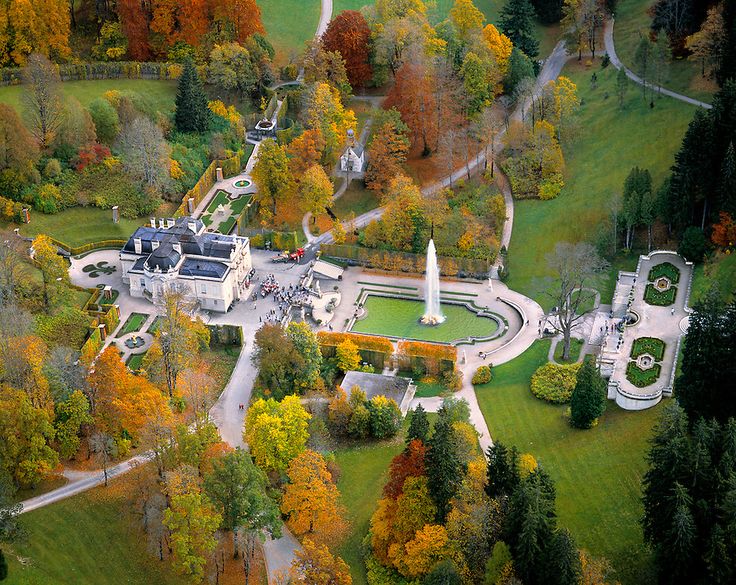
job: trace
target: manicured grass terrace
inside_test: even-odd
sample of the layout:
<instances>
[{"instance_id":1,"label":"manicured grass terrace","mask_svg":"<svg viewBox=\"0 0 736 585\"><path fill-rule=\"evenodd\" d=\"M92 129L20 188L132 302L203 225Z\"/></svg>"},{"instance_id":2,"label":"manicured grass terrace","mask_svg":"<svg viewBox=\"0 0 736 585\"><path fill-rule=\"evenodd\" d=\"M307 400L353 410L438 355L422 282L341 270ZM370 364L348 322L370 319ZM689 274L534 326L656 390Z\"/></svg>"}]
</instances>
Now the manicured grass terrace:
<instances>
[{"instance_id":1,"label":"manicured grass terrace","mask_svg":"<svg viewBox=\"0 0 736 585\"><path fill-rule=\"evenodd\" d=\"M173 111L176 92L176 81L162 80L132 79L108 79L104 80L90 80L65 82L61 84L62 91L65 95L76 98L83 106L87 106L93 100L112 90L137 92L146 98L157 111L166 112ZM0 103L5 103L15 108L19 113L22 109L21 98L23 88L19 85L0 87Z\"/></svg>"},{"instance_id":2,"label":"manicured grass terrace","mask_svg":"<svg viewBox=\"0 0 736 585\"><path fill-rule=\"evenodd\" d=\"M648 281L653 282L661 277L665 277L669 279L672 284L676 284L679 282L680 272L678 268L669 262L663 262L652 267L648 275Z\"/></svg>"},{"instance_id":3,"label":"manicured grass terrace","mask_svg":"<svg viewBox=\"0 0 736 585\"><path fill-rule=\"evenodd\" d=\"M147 314L137 313L133 312L128 318L118 333L118 337L121 337L129 333L139 331L149 315Z\"/></svg>"},{"instance_id":4,"label":"manicured grass terrace","mask_svg":"<svg viewBox=\"0 0 736 585\"><path fill-rule=\"evenodd\" d=\"M617 54L623 63L631 69L636 70L634 56L642 34L649 34L652 20L648 10L655 4L655 0L619 0L616 5L615 16L614 40ZM711 101L715 84L712 80L702 79L700 62L686 59L678 59L668 64L668 70L664 76L663 85L669 89L706 102Z\"/></svg>"},{"instance_id":5,"label":"manicured grass terrace","mask_svg":"<svg viewBox=\"0 0 736 585\"><path fill-rule=\"evenodd\" d=\"M447 320L437 326L427 326L420 324L419 320L424 313L425 307L423 302L417 300L383 297L376 295L368 295L364 306L367 312L367 316L353 325L352 332L367 333L398 338L416 339L426 341L446 343L468 337L487 337L493 335L499 327L494 320L484 317L479 317L464 306L442 303L441 308Z\"/></svg>"},{"instance_id":6,"label":"manicured grass terrace","mask_svg":"<svg viewBox=\"0 0 736 585\"><path fill-rule=\"evenodd\" d=\"M124 583L128 585L183 585L191 581L175 574L168 561L161 562L147 549L145 539L139 532L140 528L126 512L129 508L130 495L135 487L134 479L145 471L137 470L123 477L114 479L107 488L100 487L23 515L22 522L30 537L3 550L11 568L6 585L118 585ZM21 566L17 557L23 558L25 562Z\"/></svg>"},{"instance_id":7,"label":"manicured grass terrace","mask_svg":"<svg viewBox=\"0 0 736 585\"><path fill-rule=\"evenodd\" d=\"M608 557L617 573L614 577L626 585L632 585L654 581L649 550L644 545L639 520L642 514L640 480L646 468L645 459L648 438L659 411L659 407L637 412L624 411L609 400L606 411L595 428L581 431L570 427L565 417L566 406L555 406L536 399L529 390L529 381L535 370L547 361L549 341L540 341L512 362L494 367L494 381L476 388L479 403L493 439L532 453L551 475L556 484L559 523L570 529L579 546L595 555Z\"/></svg>"},{"instance_id":8,"label":"manicured grass terrace","mask_svg":"<svg viewBox=\"0 0 736 585\"><path fill-rule=\"evenodd\" d=\"M19 225L21 235L32 238L39 234L43 233L71 246L78 246L103 240L127 240L136 229L147 222L142 218L132 220L123 218L117 224L113 223L111 210L105 210L94 207L74 207L56 214L48 215L31 211L31 223Z\"/></svg>"},{"instance_id":9,"label":"manicured grass terrace","mask_svg":"<svg viewBox=\"0 0 736 585\"><path fill-rule=\"evenodd\" d=\"M258 5L261 10L261 14L267 37L277 51L276 59L278 63L286 64L291 56L295 56L303 50L305 42L311 39L316 31L320 15L320 0L259 0Z\"/></svg>"}]
</instances>

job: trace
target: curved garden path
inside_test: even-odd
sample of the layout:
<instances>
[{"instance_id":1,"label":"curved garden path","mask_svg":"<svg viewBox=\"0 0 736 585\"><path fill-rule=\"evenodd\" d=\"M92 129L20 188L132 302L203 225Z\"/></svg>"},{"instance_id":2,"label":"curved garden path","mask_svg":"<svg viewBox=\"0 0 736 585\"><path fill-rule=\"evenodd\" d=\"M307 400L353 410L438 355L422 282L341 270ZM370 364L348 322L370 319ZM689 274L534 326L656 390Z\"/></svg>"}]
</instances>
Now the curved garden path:
<instances>
[{"instance_id":1,"label":"curved garden path","mask_svg":"<svg viewBox=\"0 0 736 585\"><path fill-rule=\"evenodd\" d=\"M673 91L652 83L645 81L623 64L616 53L613 34L615 20L612 18L607 20L604 26L604 39L605 49L614 67L617 69L623 68L627 77L636 83L678 100L700 107L708 109L712 108L711 104L707 103Z\"/></svg>"}]
</instances>

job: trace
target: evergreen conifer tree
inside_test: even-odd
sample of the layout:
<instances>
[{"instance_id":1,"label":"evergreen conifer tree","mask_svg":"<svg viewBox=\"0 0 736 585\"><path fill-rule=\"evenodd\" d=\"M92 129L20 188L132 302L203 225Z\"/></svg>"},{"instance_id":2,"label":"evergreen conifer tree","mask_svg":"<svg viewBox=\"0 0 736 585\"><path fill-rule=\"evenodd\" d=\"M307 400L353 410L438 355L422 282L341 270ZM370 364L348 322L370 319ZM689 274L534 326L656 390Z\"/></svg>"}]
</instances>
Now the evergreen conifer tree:
<instances>
[{"instance_id":1,"label":"evergreen conifer tree","mask_svg":"<svg viewBox=\"0 0 736 585\"><path fill-rule=\"evenodd\" d=\"M570 421L573 426L586 429L591 427L597 418L601 416L605 410L606 402L606 383L599 373L591 360L586 360L582 367L578 372L576 384L572 394L570 406Z\"/></svg>"},{"instance_id":2,"label":"evergreen conifer tree","mask_svg":"<svg viewBox=\"0 0 736 585\"><path fill-rule=\"evenodd\" d=\"M559 529L554 535L551 541L546 548L545 555L547 558L548 578L546 582L549 585L577 585L581 582L582 572L580 556L574 539L567 529Z\"/></svg>"},{"instance_id":3,"label":"evergreen conifer tree","mask_svg":"<svg viewBox=\"0 0 736 585\"><path fill-rule=\"evenodd\" d=\"M541 585L547 582L549 575L546 567L547 557L546 551L553 539L556 528L555 489L552 480L543 469L538 468L523 479L511 497L504 527L504 541L508 543L514 559L514 566L518 575L526 585Z\"/></svg>"},{"instance_id":4,"label":"evergreen conifer tree","mask_svg":"<svg viewBox=\"0 0 736 585\"><path fill-rule=\"evenodd\" d=\"M1 548L0 551L0 582L6 579L8 575L8 566L7 561Z\"/></svg>"},{"instance_id":5,"label":"evergreen conifer tree","mask_svg":"<svg viewBox=\"0 0 736 585\"><path fill-rule=\"evenodd\" d=\"M514 46L518 48L522 51L531 59L535 59L539 51L539 45L534 33L534 25L535 13L534 8L529 0L509 0L501 10L500 21L501 28L503 33L510 38Z\"/></svg>"},{"instance_id":6,"label":"evergreen conifer tree","mask_svg":"<svg viewBox=\"0 0 736 585\"><path fill-rule=\"evenodd\" d=\"M691 421L701 417L723 421L736 416L736 391L734 391L734 381L736 377L736 303L724 306L717 293L713 292L696 304L690 317L688 331L685 339L681 372L675 383L675 395Z\"/></svg>"},{"instance_id":7,"label":"evergreen conifer tree","mask_svg":"<svg viewBox=\"0 0 736 585\"><path fill-rule=\"evenodd\" d=\"M428 443L429 448L426 458L426 472L430 492L437 509L437 522L443 525L451 508L450 503L460 487L464 472L462 463L458 455L453 428L443 407L439 412L439 418L434 427L432 436Z\"/></svg>"},{"instance_id":8,"label":"evergreen conifer tree","mask_svg":"<svg viewBox=\"0 0 736 585\"><path fill-rule=\"evenodd\" d=\"M733 216L736 215L736 153L734 147L734 143L730 141L721 168L719 202L719 211L725 211L729 213Z\"/></svg>"},{"instance_id":9,"label":"evergreen conifer tree","mask_svg":"<svg viewBox=\"0 0 736 585\"><path fill-rule=\"evenodd\" d=\"M515 448L508 450L502 442L496 442L488 448L487 455L488 462L486 492L489 497L494 498L511 495L518 485L520 481L518 466L518 454Z\"/></svg>"},{"instance_id":10,"label":"evergreen conifer tree","mask_svg":"<svg viewBox=\"0 0 736 585\"><path fill-rule=\"evenodd\" d=\"M189 59L185 62L183 71L179 79L175 104L175 125L177 130L181 132L205 132L209 130L211 114L208 105L208 100L193 62Z\"/></svg>"},{"instance_id":11,"label":"evergreen conifer tree","mask_svg":"<svg viewBox=\"0 0 736 585\"><path fill-rule=\"evenodd\" d=\"M426 444L429 434L429 422L425 410L420 403L412 412L409 426L406 437L407 446L413 439L418 439Z\"/></svg>"}]
</instances>

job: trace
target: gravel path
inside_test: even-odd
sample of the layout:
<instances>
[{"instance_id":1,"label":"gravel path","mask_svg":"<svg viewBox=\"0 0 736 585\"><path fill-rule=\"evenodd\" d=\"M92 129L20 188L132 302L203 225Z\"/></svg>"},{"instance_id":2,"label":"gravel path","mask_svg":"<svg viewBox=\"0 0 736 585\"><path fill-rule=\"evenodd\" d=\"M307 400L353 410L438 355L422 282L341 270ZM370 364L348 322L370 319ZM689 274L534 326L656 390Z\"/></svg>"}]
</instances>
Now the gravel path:
<instances>
[{"instance_id":1,"label":"gravel path","mask_svg":"<svg viewBox=\"0 0 736 585\"><path fill-rule=\"evenodd\" d=\"M712 105L679 93L670 90L655 84L650 83L643 80L623 64L616 53L613 34L614 30L614 19L610 19L605 23L604 30L604 39L605 49L611 61L611 64L617 69L623 68L628 78L640 85L643 85L659 93L690 104L708 109L712 108Z\"/></svg>"}]
</instances>

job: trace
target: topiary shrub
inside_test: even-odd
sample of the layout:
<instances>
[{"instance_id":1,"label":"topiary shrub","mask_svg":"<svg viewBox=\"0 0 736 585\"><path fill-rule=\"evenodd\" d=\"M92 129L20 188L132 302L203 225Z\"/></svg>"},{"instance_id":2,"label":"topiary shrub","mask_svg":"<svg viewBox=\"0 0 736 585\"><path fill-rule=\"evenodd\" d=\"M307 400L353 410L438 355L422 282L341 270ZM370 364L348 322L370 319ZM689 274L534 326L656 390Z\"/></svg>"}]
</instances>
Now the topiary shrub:
<instances>
[{"instance_id":1,"label":"topiary shrub","mask_svg":"<svg viewBox=\"0 0 736 585\"><path fill-rule=\"evenodd\" d=\"M490 382L492 378L491 368L487 365L481 365L477 370L472 379L472 384L474 385L485 384Z\"/></svg>"},{"instance_id":2,"label":"topiary shrub","mask_svg":"<svg viewBox=\"0 0 736 585\"><path fill-rule=\"evenodd\" d=\"M582 364L558 365L560 364L547 363L539 368L533 375L531 381L531 391L536 397L551 403L560 404L567 403L570 399L576 383L577 373Z\"/></svg>"}]
</instances>

